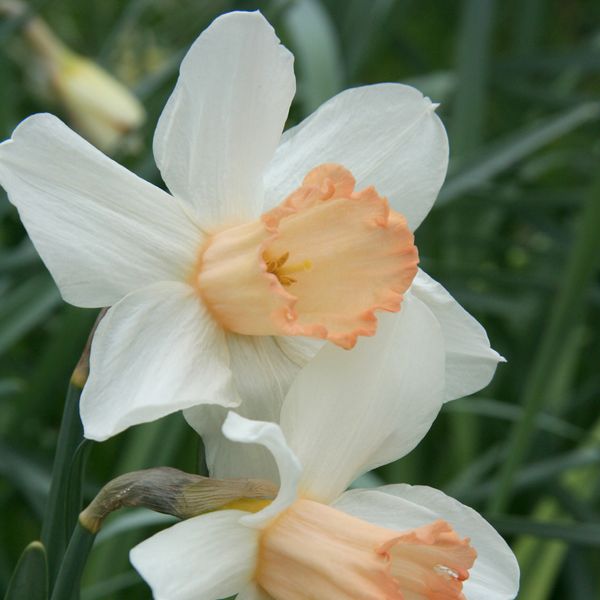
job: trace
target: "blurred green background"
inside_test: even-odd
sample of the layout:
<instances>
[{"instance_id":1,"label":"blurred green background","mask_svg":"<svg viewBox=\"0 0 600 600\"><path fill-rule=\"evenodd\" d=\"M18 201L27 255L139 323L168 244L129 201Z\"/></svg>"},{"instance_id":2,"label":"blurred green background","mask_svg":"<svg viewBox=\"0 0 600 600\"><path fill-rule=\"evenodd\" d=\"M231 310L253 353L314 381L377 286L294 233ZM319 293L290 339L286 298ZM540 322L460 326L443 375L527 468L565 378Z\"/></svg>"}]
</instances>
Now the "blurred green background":
<instances>
[{"instance_id":1,"label":"blurred green background","mask_svg":"<svg viewBox=\"0 0 600 600\"><path fill-rule=\"evenodd\" d=\"M216 15L234 9L261 9L295 56L299 90L288 121L293 125L333 94L347 87L386 81L410 82L442 105L438 110L451 136L451 169L435 208L416 234L423 266L484 324L494 347L507 358L489 387L476 396L447 404L425 440L406 458L368 475L361 483L406 482L437 486L483 513L510 542L521 564L523 600L596 600L600 593L600 288L597 271L600 249L600 3L596 0L313 0L246 2L186 0L104 0L100 2L51 0L30 3L71 48L99 62L136 92L149 113L141 132L119 145L114 157L145 178L161 183L150 150L155 122L174 84L182 54ZM26 544L39 537L67 383L96 314L65 305L26 237L16 213L0 189L0 595L5 593L12 569ZM90 447L84 489L88 499L110 478L130 470L160 465L198 470L198 441L178 414L152 424L136 427L110 441ZM151 597L127 561L129 547L158 527L156 518L143 512L125 511L112 517L93 550L84 578L81 600ZM20 120L34 112L51 111L69 120L61 105L40 90L17 17L0 19L0 139L6 139Z\"/></svg>"}]
</instances>

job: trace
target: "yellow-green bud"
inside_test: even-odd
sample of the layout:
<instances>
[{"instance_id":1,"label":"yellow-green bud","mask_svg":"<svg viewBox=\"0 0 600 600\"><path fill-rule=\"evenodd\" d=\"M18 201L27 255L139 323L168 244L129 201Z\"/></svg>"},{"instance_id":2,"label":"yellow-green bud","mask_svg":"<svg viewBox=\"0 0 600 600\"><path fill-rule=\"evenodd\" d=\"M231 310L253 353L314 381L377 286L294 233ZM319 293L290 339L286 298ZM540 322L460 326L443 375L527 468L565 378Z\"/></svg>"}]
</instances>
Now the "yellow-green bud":
<instances>
[{"instance_id":1,"label":"yellow-green bud","mask_svg":"<svg viewBox=\"0 0 600 600\"><path fill-rule=\"evenodd\" d=\"M58 101L62 103L69 114L75 127L91 142L104 151L109 152L115 150L124 135L140 127L145 120L146 114L144 108L132 92L110 74L92 61L74 52L63 43L40 17L33 15L27 16L28 9L27 4L13 0L9 2L0 2L0 14L6 14L14 18L22 17L24 21L22 28L23 35L35 52L40 61L44 77L47 81L49 89Z\"/></svg>"}]
</instances>

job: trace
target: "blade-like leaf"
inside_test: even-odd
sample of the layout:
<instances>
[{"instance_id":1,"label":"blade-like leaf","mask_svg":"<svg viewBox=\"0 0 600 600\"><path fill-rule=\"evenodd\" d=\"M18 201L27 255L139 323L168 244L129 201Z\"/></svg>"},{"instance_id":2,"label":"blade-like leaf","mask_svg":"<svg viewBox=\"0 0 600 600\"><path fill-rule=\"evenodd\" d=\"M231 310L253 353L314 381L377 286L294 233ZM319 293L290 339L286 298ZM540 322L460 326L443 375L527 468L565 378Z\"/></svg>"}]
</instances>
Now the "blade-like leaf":
<instances>
[{"instance_id":1,"label":"blade-like leaf","mask_svg":"<svg viewBox=\"0 0 600 600\"><path fill-rule=\"evenodd\" d=\"M41 542L35 540L27 546L22 554L12 575L6 595L4 600L47 600L48 596L48 579L46 555L45 549Z\"/></svg>"},{"instance_id":2,"label":"blade-like leaf","mask_svg":"<svg viewBox=\"0 0 600 600\"><path fill-rule=\"evenodd\" d=\"M596 523L557 523L537 521L526 518L510 516L511 517L486 517L497 530L504 535L525 534L543 538L556 539L571 543L595 547L600 548L600 524Z\"/></svg>"},{"instance_id":3,"label":"blade-like leaf","mask_svg":"<svg viewBox=\"0 0 600 600\"><path fill-rule=\"evenodd\" d=\"M342 89L343 81L343 68L337 33L326 10L318 0L296 0L284 14L284 25L293 43L292 47L298 64L299 93L303 106L304 113L308 114L317 108L321 103L334 95Z\"/></svg>"},{"instance_id":4,"label":"blade-like leaf","mask_svg":"<svg viewBox=\"0 0 600 600\"><path fill-rule=\"evenodd\" d=\"M525 130L515 133L486 151L481 152L478 157L468 164L461 167L459 171L451 175L444 186L435 205L437 208L485 184L523 159L553 141L563 136L584 124L596 119L600 116L600 103L586 103L534 126L529 126Z\"/></svg>"}]
</instances>

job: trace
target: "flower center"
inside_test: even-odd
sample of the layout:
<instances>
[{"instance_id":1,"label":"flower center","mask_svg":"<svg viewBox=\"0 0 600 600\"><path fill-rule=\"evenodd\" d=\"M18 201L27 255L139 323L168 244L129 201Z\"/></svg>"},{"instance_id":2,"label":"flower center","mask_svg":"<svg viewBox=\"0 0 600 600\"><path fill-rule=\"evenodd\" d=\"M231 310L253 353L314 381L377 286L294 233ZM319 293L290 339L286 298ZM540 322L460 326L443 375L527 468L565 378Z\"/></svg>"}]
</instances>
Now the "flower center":
<instances>
[{"instance_id":1,"label":"flower center","mask_svg":"<svg viewBox=\"0 0 600 600\"><path fill-rule=\"evenodd\" d=\"M371 524L325 505L307 500L298 500L262 532L255 581L276 600L304 600L308 598L334 598L338 600L379 600L383 598L391 600L465 600L462 590L462 582L468 578L468 571L474 563L476 553L467 539L461 540L446 522L440 521L404 532L397 532Z\"/></svg>"},{"instance_id":2,"label":"flower center","mask_svg":"<svg viewBox=\"0 0 600 600\"><path fill-rule=\"evenodd\" d=\"M293 274L308 271L312 268L312 264L310 260L306 259L300 263L288 264L289 252L286 252L274 260L269 257L267 251L263 255L263 259L265 263L267 272L275 275L282 286L288 287L297 282L297 280L291 276Z\"/></svg>"},{"instance_id":3,"label":"flower center","mask_svg":"<svg viewBox=\"0 0 600 600\"><path fill-rule=\"evenodd\" d=\"M349 171L338 165L322 165L308 173L303 182L281 205L266 213L257 221L226 229L215 234L203 252L194 283L200 296L224 329L245 335L300 335L327 339L344 348L351 348L360 335L374 335L377 325L376 310L399 311L403 295L410 285L417 271L418 256L413 237L403 216L390 210L386 200L371 187L356 193L354 179Z\"/></svg>"}]
</instances>

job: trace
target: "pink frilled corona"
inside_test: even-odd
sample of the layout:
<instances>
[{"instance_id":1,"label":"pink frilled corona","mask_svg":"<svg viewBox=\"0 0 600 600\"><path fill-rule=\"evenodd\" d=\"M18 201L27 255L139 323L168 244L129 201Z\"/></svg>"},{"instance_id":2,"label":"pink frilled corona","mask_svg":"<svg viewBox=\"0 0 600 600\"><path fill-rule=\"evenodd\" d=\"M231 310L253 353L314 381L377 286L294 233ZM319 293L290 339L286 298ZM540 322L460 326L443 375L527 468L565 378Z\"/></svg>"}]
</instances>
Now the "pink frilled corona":
<instances>
[{"instance_id":1,"label":"pink frilled corona","mask_svg":"<svg viewBox=\"0 0 600 600\"><path fill-rule=\"evenodd\" d=\"M352 174L341 165L325 164L310 171L296 190L277 207L266 213L257 221L225 229L214 234L201 254L195 281L198 293L223 329L246 335L298 335L326 339L345 349L353 348L359 335L373 336L377 326L376 310L399 312L403 296L417 273L418 253L405 218L390 208L386 199L379 196L373 186L357 192Z\"/></svg>"},{"instance_id":2,"label":"pink frilled corona","mask_svg":"<svg viewBox=\"0 0 600 600\"><path fill-rule=\"evenodd\" d=\"M415 324L433 320L442 337L442 355L430 353L419 368L431 373L445 368L444 396L447 401L475 392L489 382L501 357L491 348L484 330L442 287L418 269L413 234L434 203L448 168L448 140L434 103L410 86L387 83L349 89L331 98L300 124L283 133L296 88L292 56L260 13L234 12L220 16L197 38L182 62L178 82L158 121L152 150L167 191L142 179L103 154L51 114L36 114L23 121L0 147L0 182L15 206L32 241L67 302L80 307L110 307L95 332L90 358L90 374L82 393L80 409L86 437L102 441L130 427L183 409L189 422L213 422L198 413L218 404L222 413L237 406L248 417L275 419L292 380L324 347L335 346L351 353L366 340L375 340L370 352L376 358L392 351L382 343L380 321L415 346L426 333L417 329L410 340L407 325L397 326L409 303ZM403 372L408 386L415 373Z\"/></svg>"}]
</instances>

